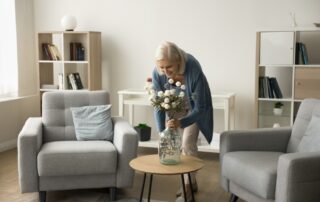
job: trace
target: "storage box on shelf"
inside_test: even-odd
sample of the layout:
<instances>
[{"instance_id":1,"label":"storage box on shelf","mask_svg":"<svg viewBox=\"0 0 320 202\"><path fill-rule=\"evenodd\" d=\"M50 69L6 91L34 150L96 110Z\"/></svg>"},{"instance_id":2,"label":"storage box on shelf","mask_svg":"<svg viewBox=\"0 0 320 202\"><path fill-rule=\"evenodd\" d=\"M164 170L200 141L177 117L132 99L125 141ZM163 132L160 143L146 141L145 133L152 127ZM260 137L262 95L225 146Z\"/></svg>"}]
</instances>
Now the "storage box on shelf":
<instances>
[{"instance_id":1,"label":"storage box on shelf","mask_svg":"<svg viewBox=\"0 0 320 202\"><path fill-rule=\"evenodd\" d=\"M59 90L67 90L71 89L76 90L84 89L89 90L97 90L101 89L101 32L42 32L37 34L38 43L37 50L38 60L39 82L40 92Z\"/></svg>"},{"instance_id":2,"label":"storage box on shelf","mask_svg":"<svg viewBox=\"0 0 320 202\"><path fill-rule=\"evenodd\" d=\"M320 49L320 30L312 27L311 29L295 30L262 31L257 33L256 66L256 113L257 127L271 127L275 125L286 126L292 126L301 101L306 98L320 98L320 59L319 55ZM273 114L273 109L276 102L282 102L283 113L279 114ZM277 84L279 88L277 91Z\"/></svg>"}]
</instances>

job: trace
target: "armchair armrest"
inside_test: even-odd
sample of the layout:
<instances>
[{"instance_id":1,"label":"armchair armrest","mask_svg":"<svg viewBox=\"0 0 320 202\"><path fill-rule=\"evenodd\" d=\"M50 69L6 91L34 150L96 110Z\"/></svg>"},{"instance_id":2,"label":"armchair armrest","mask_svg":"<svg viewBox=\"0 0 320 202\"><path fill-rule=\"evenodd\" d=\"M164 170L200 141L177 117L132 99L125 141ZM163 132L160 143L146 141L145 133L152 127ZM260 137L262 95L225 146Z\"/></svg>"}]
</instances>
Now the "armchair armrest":
<instances>
[{"instance_id":1,"label":"armchair armrest","mask_svg":"<svg viewBox=\"0 0 320 202\"><path fill-rule=\"evenodd\" d=\"M42 119L39 117L34 117L32 118L28 118L19 134L18 139L18 168L20 189L22 193L27 192L38 192L38 183L37 160L37 156L42 144Z\"/></svg>"},{"instance_id":2,"label":"armchair armrest","mask_svg":"<svg viewBox=\"0 0 320 202\"><path fill-rule=\"evenodd\" d=\"M300 152L298 153L292 153L281 155L278 162L277 172L276 195L276 201L300 202L301 201L320 201L320 152Z\"/></svg>"},{"instance_id":3,"label":"armchair armrest","mask_svg":"<svg viewBox=\"0 0 320 202\"><path fill-rule=\"evenodd\" d=\"M132 169L129 165L130 161L137 156L138 138L137 132L134 129L127 121L120 117L113 117L114 129L114 138L113 143L117 150L118 154L118 158L117 179L117 187L119 188L132 186L133 180L134 171Z\"/></svg>"},{"instance_id":4,"label":"armchair armrest","mask_svg":"<svg viewBox=\"0 0 320 202\"><path fill-rule=\"evenodd\" d=\"M222 133L220 139L220 157L222 157L225 153L235 151L271 151L286 152L288 142L291 135L291 128L265 128L263 129L256 129L244 131L227 131Z\"/></svg>"}]
</instances>

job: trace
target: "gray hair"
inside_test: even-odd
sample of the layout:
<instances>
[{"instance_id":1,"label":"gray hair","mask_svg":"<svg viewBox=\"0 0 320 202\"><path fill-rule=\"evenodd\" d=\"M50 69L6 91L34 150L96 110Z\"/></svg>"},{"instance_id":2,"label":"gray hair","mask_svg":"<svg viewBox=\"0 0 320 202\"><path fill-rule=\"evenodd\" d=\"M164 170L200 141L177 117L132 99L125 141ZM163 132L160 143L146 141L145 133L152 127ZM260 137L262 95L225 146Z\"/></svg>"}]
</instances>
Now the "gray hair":
<instances>
[{"instance_id":1,"label":"gray hair","mask_svg":"<svg viewBox=\"0 0 320 202\"><path fill-rule=\"evenodd\" d=\"M168 59L170 62L175 63L179 63L178 72L179 74L183 74L185 69L186 53L175 44L171 42L167 41L166 41L161 44L160 44L156 50L155 56L155 60L157 61L165 59ZM159 74L163 74L160 70L158 66L157 69Z\"/></svg>"}]
</instances>

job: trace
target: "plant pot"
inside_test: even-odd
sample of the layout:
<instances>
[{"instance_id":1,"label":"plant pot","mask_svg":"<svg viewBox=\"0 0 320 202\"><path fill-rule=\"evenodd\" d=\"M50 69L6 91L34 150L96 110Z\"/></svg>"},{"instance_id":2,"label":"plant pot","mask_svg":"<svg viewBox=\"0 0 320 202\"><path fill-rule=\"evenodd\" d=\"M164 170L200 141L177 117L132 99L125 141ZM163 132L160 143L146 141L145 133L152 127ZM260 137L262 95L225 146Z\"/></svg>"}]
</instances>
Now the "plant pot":
<instances>
[{"instance_id":1,"label":"plant pot","mask_svg":"<svg viewBox=\"0 0 320 202\"><path fill-rule=\"evenodd\" d=\"M283 108L273 108L273 114L277 116L278 116L282 115L283 111Z\"/></svg>"},{"instance_id":2,"label":"plant pot","mask_svg":"<svg viewBox=\"0 0 320 202\"><path fill-rule=\"evenodd\" d=\"M137 126L134 127L138 134L140 142L141 141L149 141L151 136L151 127L147 126L148 127L141 128Z\"/></svg>"}]
</instances>

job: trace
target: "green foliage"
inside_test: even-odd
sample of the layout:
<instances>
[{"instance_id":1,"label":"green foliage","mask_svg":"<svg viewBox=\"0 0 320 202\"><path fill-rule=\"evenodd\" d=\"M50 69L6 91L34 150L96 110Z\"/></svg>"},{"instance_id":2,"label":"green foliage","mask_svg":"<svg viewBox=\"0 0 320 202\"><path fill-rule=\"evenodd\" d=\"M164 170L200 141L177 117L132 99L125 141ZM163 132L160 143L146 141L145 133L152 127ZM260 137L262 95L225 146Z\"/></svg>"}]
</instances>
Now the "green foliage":
<instances>
[{"instance_id":1,"label":"green foliage","mask_svg":"<svg viewBox=\"0 0 320 202\"><path fill-rule=\"evenodd\" d=\"M275 108L280 108L285 105L281 102L276 102L274 105Z\"/></svg>"},{"instance_id":2,"label":"green foliage","mask_svg":"<svg viewBox=\"0 0 320 202\"><path fill-rule=\"evenodd\" d=\"M145 123L139 123L137 127L143 129L144 128L148 128L149 126Z\"/></svg>"}]
</instances>

